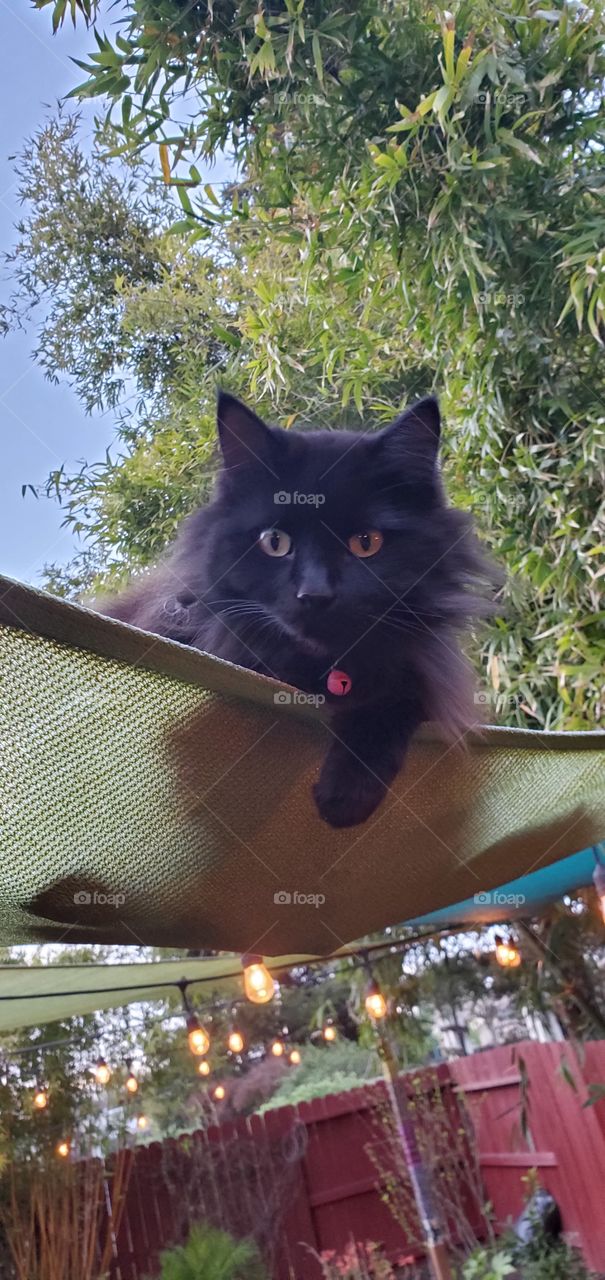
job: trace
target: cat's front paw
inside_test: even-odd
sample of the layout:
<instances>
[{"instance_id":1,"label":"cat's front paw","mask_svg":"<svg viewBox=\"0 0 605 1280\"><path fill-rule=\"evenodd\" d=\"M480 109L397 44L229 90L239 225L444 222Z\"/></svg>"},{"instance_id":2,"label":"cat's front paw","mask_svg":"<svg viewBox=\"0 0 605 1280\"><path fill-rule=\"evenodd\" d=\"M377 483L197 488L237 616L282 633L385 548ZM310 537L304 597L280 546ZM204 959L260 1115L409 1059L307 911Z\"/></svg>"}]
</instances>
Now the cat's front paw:
<instances>
[{"instance_id":1,"label":"cat's front paw","mask_svg":"<svg viewBox=\"0 0 605 1280\"><path fill-rule=\"evenodd\" d=\"M381 781L366 770L342 768L337 775L331 770L323 772L313 790L313 794L320 817L333 828L351 827L365 822L379 806L386 793L386 787Z\"/></svg>"}]
</instances>

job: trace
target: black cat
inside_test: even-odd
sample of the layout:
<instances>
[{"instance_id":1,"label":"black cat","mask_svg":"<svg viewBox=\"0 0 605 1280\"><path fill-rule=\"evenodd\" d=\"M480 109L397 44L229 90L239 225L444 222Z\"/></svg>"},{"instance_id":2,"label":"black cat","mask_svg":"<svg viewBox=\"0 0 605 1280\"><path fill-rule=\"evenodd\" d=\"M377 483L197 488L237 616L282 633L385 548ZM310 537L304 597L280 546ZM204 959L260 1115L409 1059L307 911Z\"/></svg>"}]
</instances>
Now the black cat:
<instances>
[{"instance_id":1,"label":"black cat","mask_svg":"<svg viewBox=\"0 0 605 1280\"><path fill-rule=\"evenodd\" d=\"M453 739L475 722L472 680L455 636L473 614L485 613L488 573L466 515L446 505L437 467L441 416L435 398L424 399L376 434L343 431L290 431L268 426L233 396L222 393L218 401L218 427L223 461L213 501L187 519L167 560L122 597L101 607L103 613L291 684L326 701L331 710L331 742L314 793L320 816L336 828L364 822L380 803L401 766L410 739L422 720L435 720Z\"/></svg>"}]
</instances>

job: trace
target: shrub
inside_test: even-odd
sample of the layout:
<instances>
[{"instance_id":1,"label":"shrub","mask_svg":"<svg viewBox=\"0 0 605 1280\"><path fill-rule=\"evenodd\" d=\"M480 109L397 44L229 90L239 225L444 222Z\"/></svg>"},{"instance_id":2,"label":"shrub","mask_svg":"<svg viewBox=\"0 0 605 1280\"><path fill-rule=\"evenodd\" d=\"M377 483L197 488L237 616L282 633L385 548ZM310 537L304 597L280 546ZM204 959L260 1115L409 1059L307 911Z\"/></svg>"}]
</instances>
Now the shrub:
<instances>
[{"instance_id":1,"label":"shrub","mask_svg":"<svg viewBox=\"0 0 605 1280\"><path fill-rule=\"evenodd\" d=\"M549 1241L541 1225L537 1224L532 1241L516 1249L514 1256L523 1280L594 1280L593 1273L588 1270L578 1250L569 1246L563 1239L556 1242Z\"/></svg>"},{"instance_id":2,"label":"shrub","mask_svg":"<svg viewBox=\"0 0 605 1280\"><path fill-rule=\"evenodd\" d=\"M248 1240L238 1241L225 1232L202 1225L193 1228L186 1244L171 1249L163 1253L161 1259L161 1280L268 1280L267 1274L262 1263L256 1246Z\"/></svg>"},{"instance_id":3,"label":"shrub","mask_svg":"<svg viewBox=\"0 0 605 1280\"><path fill-rule=\"evenodd\" d=\"M512 1252L508 1250L493 1251L489 1249L479 1248L472 1253L465 1263L462 1270L462 1280L502 1280L516 1271L513 1262Z\"/></svg>"}]
</instances>

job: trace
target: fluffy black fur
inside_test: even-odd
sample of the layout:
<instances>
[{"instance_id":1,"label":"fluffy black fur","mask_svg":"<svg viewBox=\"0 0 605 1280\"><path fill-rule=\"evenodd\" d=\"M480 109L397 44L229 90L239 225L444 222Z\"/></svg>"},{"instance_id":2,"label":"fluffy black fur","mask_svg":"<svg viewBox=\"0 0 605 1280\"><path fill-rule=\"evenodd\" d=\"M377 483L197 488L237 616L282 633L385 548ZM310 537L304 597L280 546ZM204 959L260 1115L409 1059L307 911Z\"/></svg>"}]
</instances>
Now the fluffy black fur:
<instances>
[{"instance_id":1,"label":"fluffy black fur","mask_svg":"<svg viewBox=\"0 0 605 1280\"><path fill-rule=\"evenodd\" d=\"M472 682L456 636L472 616L486 611L485 585L489 578L467 515L446 505L438 470L440 415L435 398L422 400L377 434L342 431L288 431L268 426L231 395L218 396L218 426L223 463L212 502L186 520L167 561L101 612L276 678L327 700L333 737L314 793L320 816L336 828L361 823L376 809L400 768L411 736L422 720L434 720L454 739L476 721ZM368 558L357 558L348 547L350 537L373 529L384 536L380 551ZM268 556L258 543L261 533L275 528L290 536L291 548L285 556ZM332 668L344 670L352 680L352 691L342 699L327 692L326 677Z\"/></svg>"}]
</instances>

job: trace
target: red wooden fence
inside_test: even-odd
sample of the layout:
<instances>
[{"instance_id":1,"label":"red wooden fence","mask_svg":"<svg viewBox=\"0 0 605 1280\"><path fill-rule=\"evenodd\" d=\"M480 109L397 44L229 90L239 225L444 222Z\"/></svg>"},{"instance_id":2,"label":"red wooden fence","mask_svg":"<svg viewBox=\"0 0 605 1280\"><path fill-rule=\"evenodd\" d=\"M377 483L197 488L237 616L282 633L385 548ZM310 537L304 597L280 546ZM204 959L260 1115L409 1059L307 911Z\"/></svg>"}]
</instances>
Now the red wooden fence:
<instances>
[{"instance_id":1,"label":"red wooden fence","mask_svg":"<svg viewBox=\"0 0 605 1280\"><path fill-rule=\"evenodd\" d=\"M422 1253L406 1175L394 1140L385 1087L379 1082L364 1088L224 1124L185 1138L136 1149L118 1238L111 1280L142 1280L158 1274L159 1251L171 1243L183 1240L194 1221L208 1221L241 1236L254 1234L268 1260L273 1280L317 1280L321 1272L311 1252L343 1248L351 1239L383 1242L392 1256ZM581 1248L589 1265L605 1271L605 1100L587 1108L588 1084L605 1082L605 1041L585 1046L581 1063L567 1045L528 1042L480 1053L406 1076L407 1092L421 1148L436 1171L440 1198L453 1241L482 1231L480 1204L490 1201L501 1226L520 1211L523 1201L523 1176L533 1167L561 1206L565 1230ZM574 1078L575 1088L561 1074L562 1060Z\"/></svg>"},{"instance_id":2,"label":"red wooden fence","mask_svg":"<svg viewBox=\"0 0 605 1280\"><path fill-rule=\"evenodd\" d=\"M569 1044L524 1042L455 1060L450 1065L451 1074L463 1092L471 1115L486 1193L500 1224L517 1215L523 1203L523 1178L532 1167L538 1170L540 1183L555 1197L561 1209L566 1237L581 1248L587 1265L605 1272L605 1098L592 1105L589 1085L605 1085L605 1040L578 1047L577 1054ZM526 1124L522 1122L523 1095L527 1088Z\"/></svg>"}]
</instances>

